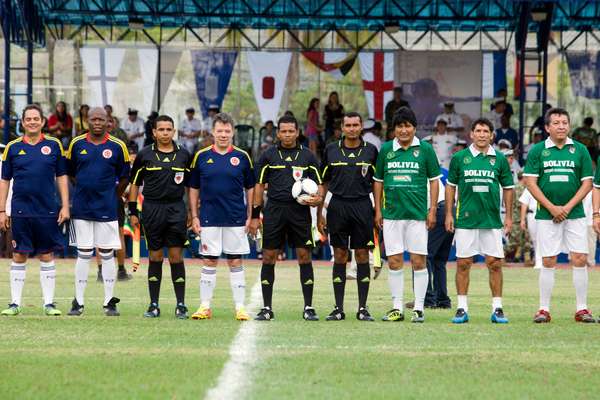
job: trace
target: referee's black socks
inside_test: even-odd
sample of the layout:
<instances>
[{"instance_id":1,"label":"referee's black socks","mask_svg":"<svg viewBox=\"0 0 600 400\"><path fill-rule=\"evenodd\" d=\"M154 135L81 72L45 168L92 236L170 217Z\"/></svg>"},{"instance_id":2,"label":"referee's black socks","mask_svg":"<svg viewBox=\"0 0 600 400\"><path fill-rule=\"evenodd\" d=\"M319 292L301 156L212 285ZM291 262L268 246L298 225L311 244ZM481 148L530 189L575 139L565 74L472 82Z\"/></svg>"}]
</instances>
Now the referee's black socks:
<instances>
[{"instance_id":1,"label":"referee's black socks","mask_svg":"<svg viewBox=\"0 0 600 400\"><path fill-rule=\"evenodd\" d=\"M273 285L275 277L274 269L275 265L273 264L267 264L263 263L262 266L260 275L264 307L272 308L272 303Z\"/></svg>"},{"instance_id":2,"label":"referee's black socks","mask_svg":"<svg viewBox=\"0 0 600 400\"><path fill-rule=\"evenodd\" d=\"M151 261L150 259L148 270L148 285L151 304L152 303L158 304L159 301L160 289L162 278L162 261Z\"/></svg>"},{"instance_id":3,"label":"referee's black socks","mask_svg":"<svg viewBox=\"0 0 600 400\"><path fill-rule=\"evenodd\" d=\"M344 297L346 281L346 263L333 263L332 277L333 287L336 307L340 310L343 310Z\"/></svg>"},{"instance_id":4,"label":"referee's black socks","mask_svg":"<svg viewBox=\"0 0 600 400\"><path fill-rule=\"evenodd\" d=\"M365 308L366 306L368 296L370 281L370 267L369 263L357 263L357 280L358 294L359 308Z\"/></svg>"},{"instance_id":5,"label":"referee's black socks","mask_svg":"<svg viewBox=\"0 0 600 400\"><path fill-rule=\"evenodd\" d=\"M314 275L312 263L307 263L303 264L299 264L300 270L300 277L305 306L312 306L313 293L314 283Z\"/></svg>"},{"instance_id":6,"label":"referee's black socks","mask_svg":"<svg viewBox=\"0 0 600 400\"><path fill-rule=\"evenodd\" d=\"M185 269L183 261L180 263L174 263L170 264L171 269L171 273L173 285L176 297L177 304L185 304L185 284L186 286L185 277Z\"/></svg>"}]
</instances>

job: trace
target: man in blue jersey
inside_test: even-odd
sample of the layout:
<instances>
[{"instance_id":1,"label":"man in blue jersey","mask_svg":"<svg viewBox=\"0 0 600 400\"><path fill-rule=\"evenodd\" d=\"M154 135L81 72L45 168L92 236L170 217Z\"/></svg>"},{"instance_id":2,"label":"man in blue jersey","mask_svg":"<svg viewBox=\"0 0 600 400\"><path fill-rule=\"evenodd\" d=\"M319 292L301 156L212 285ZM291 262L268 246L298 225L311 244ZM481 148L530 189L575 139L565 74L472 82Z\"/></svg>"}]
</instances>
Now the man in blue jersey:
<instances>
[{"instance_id":1,"label":"man in blue jersey","mask_svg":"<svg viewBox=\"0 0 600 400\"><path fill-rule=\"evenodd\" d=\"M98 248L101 257L104 288L104 311L106 316L119 316L116 305L120 300L113 295L116 278L116 268L113 251L121 247L119 235L117 207L117 196L121 196L127 185L130 167L128 151L124 143L110 135L107 129L108 118L104 109L96 107L89 111L88 118L90 128L89 133L78 136L72 140L67 154L69 175L74 179L75 186L72 201L72 214L70 244L77 247L78 255L75 268L75 295L69 315L80 316L84 309L84 294L87 283L90 263L94 248Z\"/></svg>"},{"instance_id":2,"label":"man in blue jersey","mask_svg":"<svg viewBox=\"0 0 600 400\"><path fill-rule=\"evenodd\" d=\"M175 132L173 119L166 115L161 115L154 120L153 125L154 144L144 147L136 156L131 173L129 199L128 206L132 227L137 228L140 222L138 217L137 202L139 187L143 185L144 199L141 215L141 221L149 252L148 284L150 299L150 305L143 317L155 318L160 316L159 297L162 278L162 267L164 256L164 248L167 247L172 280L177 302L175 314L178 319L188 319L187 308L185 304L185 270L183 256L183 248L187 241L187 208L183 200L188 179L191 156L185 148L181 147L172 140Z\"/></svg>"},{"instance_id":3,"label":"man in blue jersey","mask_svg":"<svg viewBox=\"0 0 600 400\"><path fill-rule=\"evenodd\" d=\"M249 317L244 308L245 288L245 279L241 256L249 253L249 245L247 236L250 217L253 189L255 182L252 162L246 152L232 145L234 132L234 121L228 114L220 113L213 118L212 134L215 140L214 145L205 148L196 153L192 163L189 197L189 202L192 215L192 230L201 237L201 250L204 260L200 281L200 292L201 304L198 310L192 315L192 319L211 319L212 313L210 305L216 283L216 268L218 259L223 252L226 256L230 272L230 281L235 307L235 319L245 322Z\"/></svg>"},{"instance_id":4,"label":"man in blue jersey","mask_svg":"<svg viewBox=\"0 0 600 400\"><path fill-rule=\"evenodd\" d=\"M12 300L8 308L2 311L1 315L17 315L21 312L22 296L26 273L26 264L29 255L39 254L40 263L40 279L44 303L45 315L54 316L62 315L53 303L56 273L53 252L62 249L59 225L69 219L68 181L63 149L59 140L41 133L45 120L41 108L36 105L29 105L24 108L22 116L22 125L26 134L6 145L2 158L2 171L0 183L0 228L12 230L13 259L10 272L10 281ZM7 217L6 206L8 191L11 178L13 180L12 209L11 217ZM57 182L62 206L57 205L56 182Z\"/></svg>"}]
</instances>

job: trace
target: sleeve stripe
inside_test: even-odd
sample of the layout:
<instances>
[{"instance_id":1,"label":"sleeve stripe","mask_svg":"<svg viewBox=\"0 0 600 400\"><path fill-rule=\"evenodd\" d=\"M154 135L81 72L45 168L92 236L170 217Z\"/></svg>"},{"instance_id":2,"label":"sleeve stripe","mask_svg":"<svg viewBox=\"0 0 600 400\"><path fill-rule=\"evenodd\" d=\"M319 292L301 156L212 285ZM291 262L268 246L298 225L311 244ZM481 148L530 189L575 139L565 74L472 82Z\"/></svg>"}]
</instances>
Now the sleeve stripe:
<instances>
[{"instance_id":1,"label":"sleeve stripe","mask_svg":"<svg viewBox=\"0 0 600 400\"><path fill-rule=\"evenodd\" d=\"M139 186L138 183L138 178L141 171L145 169L145 167L141 167L143 168L138 169L132 182L134 185Z\"/></svg>"},{"instance_id":2,"label":"sleeve stripe","mask_svg":"<svg viewBox=\"0 0 600 400\"><path fill-rule=\"evenodd\" d=\"M458 185L449 181L446 182L448 186L449 185L455 187Z\"/></svg>"},{"instance_id":3,"label":"sleeve stripe","mask_svg":"<svg viewBox=\"0 0 600 400\"><path fill-rule=\"evenodd\" d=\"M442 176L442 174L438 174L440 175L430 178L429 177L429 181L432 181L440 179Z\"/></svg>"},{"instance_id":4,"label":"sleeve stripe","mask_svg":"<svg viewBox=\"0 0 600 400\"><path fill-rule=\"evenodd\" d=\"M6 161L10 147L14 144L18 142L22 141L22 137L20 137L8 143L6 146L2 156L2 161Z\"/></svg>"},{"instance_id":5,"label":"sleeve stripe","mask_svg":"<svg viewBox=\"0 0 600 400\"><path fill-rule=\"evenodd\" d=\"M318 168L315 167L311 165L311 166L308 167L312 169L315 171L317 178L319 184L322 184L322 181Z\"/></svg>"},{"instance_id":6,"label":"sleeve stripe","mask_svg":"<svg viewBox=\"0 0 600 400\"><path fill-rule=\"evenodd\" d=\"M373 180L379 182L383 182L383 179L379 179L375 177L373 177Z\"/></svg>"},{"instance_id":7,"label":"sleeve stripe","mask_svg":"<svg viewBox=\"0 0 600 400\"><path fill-rule=\"evenodd\" d=\"M194 156L191 166L191 168L195 168L199 155L207 151L212 147L210 146L208 146L204 148L197 151L195 155Z\"/></svg>"},{"instance_id":8,"label":"sleeve stripe","mask_svg":"<svg viewBox=\"0 0 600 400\"><path fill-rule=\"evenodd\" d=\"M267 165L264 165L261 171L259 178L258 183L263 184L264 175L269 166L269 164L265 164Z\"/></svg>"},{"instance_id":9,"label":"sleeve stripe","mask_svg":"<svg viewBox=\"0 0 600 400\"><path fill-rule=\"evenodd\" d=\"M581 180L581 181L591 179L593 179L593 176L584 176L586 177L582 177Z\"/></svg>"},{"instance_id":10,"label":"sleeve stripe","mask_svg":"<svg viewBox=\"0 0 600 400\"><path fill-rule=\"evenodd\" d=\"M238 146L233 146L234 148L235 149L243 153L248 159L251 168L254 168L253 163L248 153L242 149L237 147Z\"/></svg>"},{"instance_id":11,"label":"sleeve stripe","mask_svg":"<svg viewBox=\"0 0 600 400\"><path fill-rule=\"evenodd\" d=\"M593 187L596 188L600 188L600 184L593 183Z\"/></svg>"},{"instance_id":12,"label":"sleeve stripe","mask_svg":"<svg viewBox=\"0 0 600 400\"><path fill-rule=\"evenodd\" d=\"M66 156L67 159L71 159L72 149L75 143L85 138L85 133L74 138L71 142L67 151Z\"/></svg>"},{"instance_id":13,"label":"sleeve stripe","mask_svg":"<svg viewBox=\"0 0 600 400\"><path fill-rule=\"evenodd\" d=\"M126 145L122 141L109 135L108 140L109 138L109 141L113 142L119 145L121 148L123 152L125 162L130 162L129 154Z\"/></svg>"},{"instance_id":14,"label":"sleeve stripe","mask_svg":"<svg viewBox=\"0 0 600 400\"><path fill-rule=\"evenodd\" d=\"M56 138L51 136L45 136L45 138L46 138L53 141L57 143L61 152L61 155L64 156L65 154L62 144L62 142Z\"/></svg>"},{"instance_id":15,"label":"sleeve stripe","mask_svg":"<svg viewBox=\"0 0 600 400\"><path fill-rule=\"evenodd\" d=\"M503 189L510 189L515 188L515 185L512 185L508 186L502 186Z\"/></svg>"},{"instance_id":16,"label":"sleeve stripe","mask_svg":"<svg viewBox=\"0 0 600 400\"><path fill-rule=\"evenodd\" d=\"M523 173L523 177L524 176L539 177L539 174L527 173Z\"/></svg>"}]
</instances>

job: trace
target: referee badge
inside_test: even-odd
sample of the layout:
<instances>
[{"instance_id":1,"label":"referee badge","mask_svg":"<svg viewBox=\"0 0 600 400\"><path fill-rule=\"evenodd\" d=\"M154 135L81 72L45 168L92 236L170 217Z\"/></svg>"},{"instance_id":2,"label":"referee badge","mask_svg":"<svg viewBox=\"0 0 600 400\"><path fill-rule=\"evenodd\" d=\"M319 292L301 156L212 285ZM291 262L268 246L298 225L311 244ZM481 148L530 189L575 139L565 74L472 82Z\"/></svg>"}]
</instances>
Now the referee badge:
<instances>
[{"instance_id":1,"label":"referee badge","mask_svg":"<svg viewBox=\"0 0 600 400\"><path fill-rule=\"evenodd\" d=\"M178 185L182 183L184 179L184 172L176 172L174 178L175 183Z\"/></svg>"},{"instance_id":2,"label":"referee badge","mask_svg":"<svg viewBox=\"0 0 600 400\"><path fill-rule=\"evenodd\" d=\"M292 167L293 175L294 180L297 181L301 179L303 175L303 170L300 168Z\"/></svg>"},{"instance_id":3,"label":"referee badge","mask_svg":"<svg viewBox=\"0 0 600 400\"><path fill-rule=\"evenodd\" d=\"M106 159L108 159L112 157L112 150L108 149L106 149L102 152L102 156Z\"/></svg>"},{"instance_id":4,"label":"referee badge","mask_svg":"<svg viewBox=\"0 0 600 400\"><path fill-rule=\"evenodd\" d=\"M49 155L51 152L51 148L48 146L43 146L41 149L41 153L44 155Z\"/></svg>"},{"instance_id":5,"label":"referee badge","mask_svg":"<svg viewBox=\"0 0 600 400\"><path fill-rule=\"evenodd\" d=\"M368 172L369 165L363 165L361 171L362 176L365 177L366 177L366 176Z\"/></svg>"}]
</instances>

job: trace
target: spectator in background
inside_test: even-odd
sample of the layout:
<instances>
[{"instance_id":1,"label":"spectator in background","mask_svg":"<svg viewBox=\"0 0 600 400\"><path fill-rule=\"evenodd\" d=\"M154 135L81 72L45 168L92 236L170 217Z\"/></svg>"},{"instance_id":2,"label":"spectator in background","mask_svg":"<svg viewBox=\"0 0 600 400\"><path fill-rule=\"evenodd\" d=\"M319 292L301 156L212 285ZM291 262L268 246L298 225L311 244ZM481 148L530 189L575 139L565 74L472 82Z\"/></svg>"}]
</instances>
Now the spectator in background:
<instances>
[{"instance_id":1,"label":"spectator in background","mask_svg":"<svg viewBox=\"0 0 600 400\"><path fill-rule=\"evenodd\" d=\"M403 91L402 87L395 87L393 91L393 99L386 104L384 112L388 136L390 132L393 131L393 118L395 113L399 108L404 107L410 107L410 105L407 101L403 99Z\"/></svg>"},{"instance_id":2,"label":"spectator in background","mask_svg":"<svg viewBox=\"0 0 600 400\"><path fill-rule=\"evenodd\" d=\"M335 124L334 128L333 135L327 140L326 145L333 142L336 142L342 139L342 134L341 123L337 124Z\"/></svg>"},{"instance_id":3,"label":"spectator in background","mask_svg":"<svg viewBox=\"0 0 600 400\"><path fill-rule=\"evenodd\" d=\"M498 144L499 141L504 139L509 141L511 144L511 148L515 151L518 147L519 141L518 132L510 126L510 117L505 113L501 118L501 123L500 127L495 130L494 144Z\"/></svg>"},{"instance_id":4,"label":"spectator in background","mask_svg":"<svg viewBox=\"0 0 600 400\"><path fill-rule=\"evenodd\" d=\"M323 128L319 124L319 112L320 102L318 98L311 98L306 114L307 122L306 121L305 135L308 141L309 148L315 155L317 152L317 148L319 136Z\"/></svg>"},{"instance_id":5,"label":"spectator in background","mask_svg":"<svg viewBox=\"0 0 600 400\"><path fill-rule=\"evenodd\" d=\"M203 123L203 129L202 129L204 133L203 137L207 137L208 135L212 135L213 119L220 111L220 110L219 106L212 104L214 105L210 105L207 112L207 116L204 118Z\"/></svg>"},{"instance_id":6,"label":"spectator in background","mask_svg":"<svg viewBox=\"0 0 600 400\"><path fill-rule=\"evenodd\" d=\"M534 124L530 127L529 134L530 138L538 129L542 134L542 139L545 139L548 135L545 129L545 125L544 116L548 110L552 108L552 104L546 103L543 108L542 113L535 121Z\"/></svg>"},{"instance_id":7,"label":"spectator in background","mask_svg":"<svg viewBox=\"0 0 600 400\"><path fill-rule=\"evenodd\" d=\"M534 131L533 135L529 144L524 146L523 151L523 158L526 159L529 151L534 145L542 141L544 135L542 130L539 129Z\"/></svg>"},{"instance_id":8,"label":"spectator in background","mask_svg":"<svg viewBox=\"0 0 600 400\"><path fill-rule=\"evenodd\" d=\"M329 94L328 101L324 108L324 116L323 116L325 123L325 140L327 141L333 134L334 128L336 123L340 125L343 118L344 113L344 109L342 105L339 100L338 92L334 91Z\"/></svg>"},{"instance_id":9,"label":"spectator in background","mask_svg":"<svg viewBox=\"0 0 600 400\"><path fill-rule=\"evenodd\" d=\"M362 137L365 142L373 144L377 149L379 151L381 147L382 141L381 143L381 138L376 132L376 126L377 122L370 118L364 121L363 128L363 135ZM380 129L382 124L379 124ZM380 132L381 128L379 131Z\"/></svg>"},{"instance_id":10,"label":"spectator in background","mask_svg":"<svg viewBox=\"0 0 600 400\"><path fill-rule=\"evenodd\" d=\"M147 146L153 144L154 142L153 128L154 122L159 115L157 111L152 111L149 116L148 116L144 126L145 128L145 137L144 146Z\"/></svg>"},{"instance_id":11,"label":"spectator in background","mask_svg":"<svg viewBox=\"0 0 600 400\"><path fill-rule=\"evenodd\" d=\"M73 130L73 120L70 114L68 113L66 103L60 100L55 107L55 111L48 119L48 129L51 135L55 137L61 141L64 148L67 148L71 139Z\"/></svg>"},{"instance_id":12,"label":"spectator in background","mask_svg":"<svg viewBox=\"0 0 600 400\"><path fill-rule=\"evenodd\" d=\"M88 121L88 116L89 106L86 104L82 104L79 108L79 114L75 121L75 135L77 136L83 134L89 130Z\"/></svg>"},{"instance_id":13,"label":"spectator in background","mask_svg":"<svg viewBox=\"0 0 600 400\"><path fill-rule=\"evenodd\" d=\"M198 119L194 117L195 113L195 109L191 107L185 110L186 117L181 121L178 132L181 144L192 154L194 154L194 150L197 145L198 144L202 129L202 122Z\"/></svg>"},{"instance_id":14,"label":"spectator in background","mask_svg":"<svg viewBox=\"0 0 600 400\"><path fill-rule=\"evenodd\" d=\"M108 104L104 106L105 111L106 111L108 119L109 118L113 118L116 124L119 125L120 125L119 120L116 116L113 115L113 109L112 105Z\"/></svg>"},{"instance_id":15,"label":"spectator in background","mask_svg":"<svg viewBox=\"0 0 600 400\"><path fill-rule=\"evenodd\" d=\"M276 129L272 120L268 120L263 127L259 130L260 142L261 140L260 147L260 151L263 152L274 144L276 137Z\"/></svg>"},{"instance_id":16,"label":"spectator in background","mask_svg":"<svg viewBox=\"0 0 600 400\"><path fill-rule=\"evenodd\" d=\"M505 100L506 106L504 113L508 115L509 119L514 115L514 111L512 106L507 100L507 92L506 88L500 88L496 94L496 98ZM490 110L494 110L495 108L495 103L490 104Z\"/></svg>"},{"instance_id":17,"label":"spectator in background","mask_svg":"<svg viewBox=\"0 0 600 400\"><path fill-rule=\"evenodd\" d=\"M137 145L133 144L128 144L129 141L126 132L121 129L118 125L114 117L108 117L107 120L107 130L111 136L115 137L120 140L124 142L127 146L134 146L137 153Z\"/></svg>"},{"instance_id":18,"label":"spectator in background","mask_svg":"<svg viewBox=\"0 0 600 400\"><path fill-rule=\"evenodd\" d=\"M436 117L436 122L439 118L443 118L447 123L447 132L454 133L458 136L464 132L464 123L462 117L454 110L454 101L446 101L444 104L444 112Z\"/></svg>"},{"instance_id":19,"label":"spectator in background","mask_svg":"<svg viewBox=\"0 0 600 400\"><path fill-rule=\"evenodd\" d=\"M438 117L436 121L435 130L433 134L422 139L429 142L430 142L437 156L440 166L447 170L449 169L450 161L454 153L454 149L458 142L458 138L456 134L448 132L447 128L448 124L447 120L442 117Z\"/></svg>"},{"instance_id":20,"label":"spectator in background","mask_svg":"<svg viewBox=\"0 0 600 400\"><path fill-rule=\"evenodd\" d=\"M580 142L585 145L589 152L592 160L596 161L598 154L598 134L596 130L592 126L594 122L593 117L586 117L583 121L583 126L579 127L574 130L572 134L572 138Z\"/></svg>"},{"instance_id":21,"label":"spectator in background","mask_svg":"<svg viewBox=\"0 0 600 400\"><path fill-rule=\"evenodd\" d=\"M130 108L128 111L128 118L123 120L120 125L121 129L125 131L128 137L128 141L136 144L139 150L144 147L145 139L145 125L142 119L138 117L138 110Z\"/></svg>"},{"instance_id":22,"label":"spectator in background","mask_svg":"<svg viewBox=\"0 0 600 400\"><path fill-rule=\"evenodd\" d=\"M494 108L490 112L486 114L485 118L491 121L493 125L495 130L502 126L501 120L505 113L506 109L506 104L505 100L500 98L501 99L496 99L494 103Z\"/></svg>"}]
</instances>

